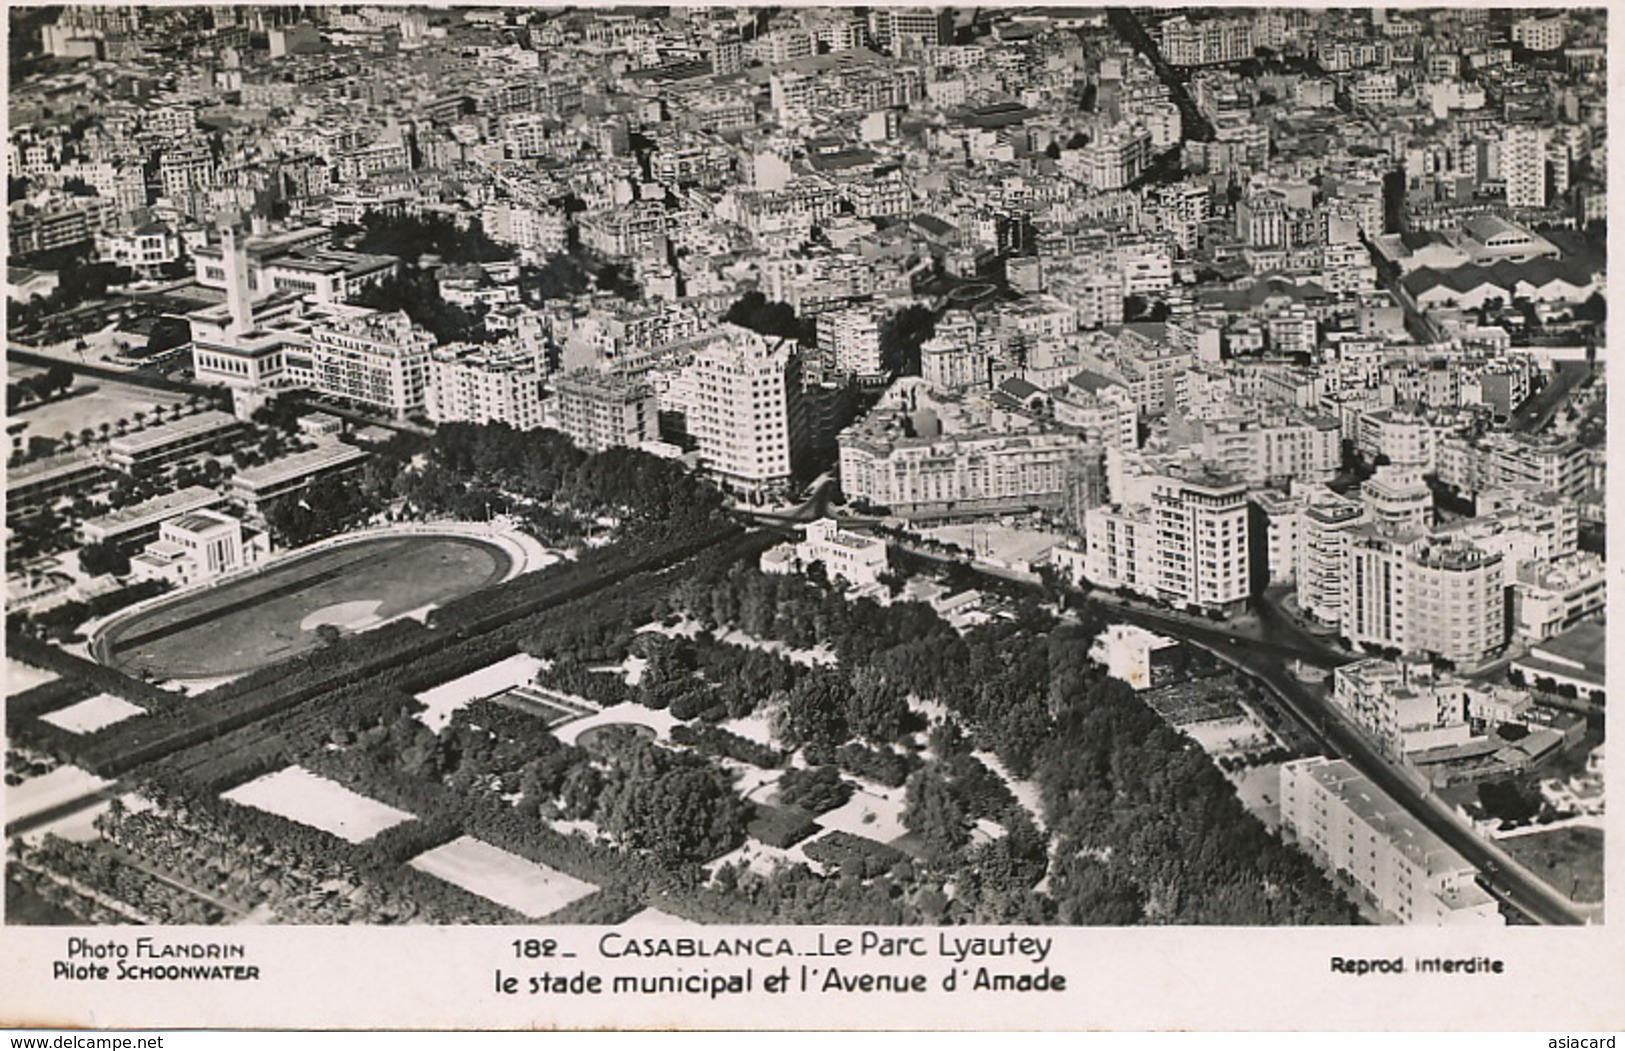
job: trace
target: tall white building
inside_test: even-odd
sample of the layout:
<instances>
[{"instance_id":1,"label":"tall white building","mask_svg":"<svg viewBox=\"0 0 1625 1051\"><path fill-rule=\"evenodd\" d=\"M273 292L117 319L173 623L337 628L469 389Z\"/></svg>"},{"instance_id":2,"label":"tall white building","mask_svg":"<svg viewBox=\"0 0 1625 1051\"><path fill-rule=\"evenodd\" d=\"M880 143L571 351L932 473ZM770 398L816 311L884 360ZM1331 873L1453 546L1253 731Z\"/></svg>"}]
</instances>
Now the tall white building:
<instances>
[{"instance_id":1,"label":"tall white building","mask_svg":"<svg viewBox=\"0 0 1625 1051\"><path fill-rule=\"evenodd\" d=\"M1192 21L1182 14L1164 21L1159 30L1160 51L1169 65L1188 66L1243 61L1254 56L1254 23L1249 17L1223 17Z\"/></svg>"},{"instance_id":2,"label":"tall white building","mask_svg":"<svg viewBox=\"0 0 1625 1051\"><path fill-rule=\"evenodd\" d=\"M1368 519L1365 506L1326 490L1309 501L1301 515L1296 579L1298 604L1305 614L1322 624L1337 624L1341 618L1349 541L1353 530Z\"/></svg>"},{"instance_id":3,"label":"tall white building","mask_svg":"<svg viewBox=\"0 0 1625 1051\"><path fill-rule=\"evenodd\" d=\"M684 371L688 393L687 430L698 443L701 462L724 486L755 497L786 490L802 429L799 417L799 367L792 347L784 339L763 336L738 326L725 325L718 337L696 352Z\"/></svg>"},{"instance_id":4,"label":"tall white building","mask_svg":"<svg viewBox=\"0 0 1625 1051\"><path fill-rule=\"evenodd\" d=\"M1284 837L1299 844L1328 871L1347 873L1370 903L1393 921L1410 924L1443 925L1469 924L1495 926L1504 924L1495 900L1475 883L1475 868L1348 763L1319 756L1290 762L1281 768L1281 812Z\"/></svg>"},{"instance_id":5,"label":"tall white building","mask_svg":"<svg viewBox=\"0 0 1625 1051\"><path fill-rule=\"evenodd\" d=\"M1513 41L1532 51L1542 52L1555 50L1562 47L1566 38L1567 22L1563 17L1548 18L1528 17L1514 23L1511 34Z\"/></svg>"},{"instance_id":6,"label":"tall white building","mask_svg":"<svg viewBox=\"0 0 1625 1051\"><path fill-rule=\"evenodd\" d=\"M869 306L855 306L820 314L817 319L818 344L826 363L838 371L862 377L880 376L883 372L881 358L880 314Z\"/></svg>"},{"instance_id":7,"label":"tall white building","mask_svg":"<svg viewBox=\"0 0 1625 1051\"><path fill-rule=\"evenodd\" d=\"M554 417L558 429L569 436L579 448L594 452L617 446L637 447L658 437L658 404L654 389L647 383L622 374L590 370L575 370L554 380Z\"/></svg>"},{"instance_id":8,"label":"tall white building","mask_svg":"<svg viewBox=\"0 0 1625 1051\"><path fill-rule=\"evenodd\" d=\"M1509 207L1544 207L1547 202L1547 182L1546 171L1549 133L1547 128L1528 124L1511 124L1506 127L1503 134L1501 160L1506 189L1506 200Z\"/></svg>"},{"instance_id":9,"label":"tall white building","mask_svg":"<svg viewBox=\"0 0 1625 1051\"><path fill-rule=\"evenodd\" d=\"M1232 477L1190 467L1183 471L1138 480L1149 488L1149 499L1087 510L1083 519L1086 545L1081 565L1075 566L1093 585L1110 588L1121 587L1180 607L1234 612L1241 608L1249 597L1249 517L1246 485Z\"/></svg>"},{"instance_id":10,"label":"tall white building","mask_svg":"<svg viewBox=\"0 0 1625 1051\"><path fill-rule=\"evenodd\" d=\"M521 430L543 427L543 379L547 370L540 350L511 342L493 346L454 344L433 349L428 364L428 381L425 393L425 415L433 422L502 422Z\"/></svg>"},{"instance_id":11,"label":"tall white building","mask_svg":"<svg viewBox=\"0 0 1625 1051\"><path fill-rule=\"evenodd\" d=\"M1368 525L1355 531L1350 540L1344 574L1340 631L1355 645L1427 654L1462 664L1476 664L1496 655L1505 644L1506 577L1502 556L1453 537L1388 532Z\"/></svg>"},{"instance_id":12,"label":"tall white building","mask_svg":"<svg viewBox=\"0 0 1625 1051\"><path fill-rule=\"evenodd\" d=\"M435 337L414 325L404 311L391 313L375 312L318 326L311 332L310 355L315 389L402 417L424 410L429 361Z\"/></svg>"}]
</instances>

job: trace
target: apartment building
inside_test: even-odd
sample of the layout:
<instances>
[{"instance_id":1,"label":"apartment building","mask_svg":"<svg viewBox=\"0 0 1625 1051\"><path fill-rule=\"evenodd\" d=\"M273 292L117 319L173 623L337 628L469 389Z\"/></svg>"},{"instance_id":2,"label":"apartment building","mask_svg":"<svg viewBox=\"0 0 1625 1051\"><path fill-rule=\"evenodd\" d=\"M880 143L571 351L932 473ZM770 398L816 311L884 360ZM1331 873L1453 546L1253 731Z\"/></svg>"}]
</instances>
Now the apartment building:
<instances>
[{"instance_id":1,"label":"apartment building","mask_svg":"<svg viewBox=\"0 0 1625 1051\"><path fill-rule=\"evenodd\" d=\"M1249 516L1246 485L1236 478L1192 465L1171 473L1137 480L1148 492L1148 499L1089 509L1084 516L1085 549L1079 570L1094 586L1126 589L1180 607L1236 613L1244 606L1250 592Z\"/></svg>"},{"instance_id":2,"label":"apartment building","mask_svg":"<svg viewBox=\"0 0 1625 1051\"><path fill-rule=\"evenodd\" d=\"M1366 659L1336 669L1332 701L1366 731L1385 755L1397 761L1410 753L1443 746L1465 744L1470 737L1468 683L1447 674L1436 673L1428 659L1414 657L1393 661Z\"/></svg>"},{"instance_id":3,"label":"apartment building","mask_svg":"<svg viewBox=\"0 0 1625 1051\"><path fill-rule=\"evenodd\" d=\"M1079 430L1091 445L1128 450L1138 448L1139 412L1132 396L1126 387L1096 373L1084 371L1073 376L1063 385L1050 391L1050 403L1056 422Z\"/></svg>"},{"instance_id":4,"label":"apartment building","mask_svg":"<svg viewBox=\"0 0 1625 1051\"><path fill-rule=\"evenodd\" d=\"M1281 813L1284 838L1297 843L1329 872L1341 873L1354 882L1369 903L1387 917L1406 924L1499 926L1504 923L1494 898L1476 884L1474 867L1344 760L1313 757L1289 762L1281 768Z\"/></svg>"},{"instance_id":5,"label":"apartment building","mask_svg":"<svg viewBox=\"0 0 1625 1051\"><path fill-rule=\"evenodd\" d=\"M480 423L501 422L521 430L543 427L543 383L547 367L541 349L510 342L490 346L454 344L436 348L430 353L425 391L425 415L434 423L461 421Z\"/></svg>"},{"instance_id":6,"label":"apartment building","mask_svg":"<svg viewBox=\"0 0 1625 1051\"><path fill-rule=\"evenodd\" d=\"M1339 620L1341 633L1355 645L1427 654L1464 665L1477 664L1494 656L1505 646L1505 573L1502 556L1451 536L1386 532L1375 526L1361 526L1350 536Z\"/></svg>"},{"instance_id":7,"label":"apartment building","mask_svg":"<svg viewBox=\"0 0 1625 1051\"><path fill-rule=\"evenodd\" d=\"M934 394L921 380L907 379L895 384L873 412L839 434L841 484L847 496L890 508L893 513L910 518L953 518L1039 507L1062 507L1076 460L1088 453L1085 439L1073 431L1059 429L1018 414L1000 412L977 400Z\"/></svg>"},{"instance_id":8,"label":"apartment building","mask_svg":"<svg viewBox=\"0 0 1625 1051\"><path fill-rule=\"evenodd\" d=\"M1158 32L1161 53L1170 66L1193 66L1242 61L1254 56L1254 27L1251 18L1235 17L1213 18L1193 21L1182 14L1162 22Z\"/></svg>"},{"instance_id":9,"label":"apartment building","mask_svg":"<svg viewBox=\"0 0 1625 1051\"><path fill-rule=\"evenodd\" d=\"M1601 557L1581 552L1556 561L1532 559L1519 562L1512 588L1511 629L1513 635L1523 640L1544 640L1555 636L1588 618L1601 614L1606 609L1607 589L1606 565Z\"/></svg>"},{"instance_id":10,"label":"apartment building","mask_svg":"<svg viewBox=\"0 0 1625 1051\"><path fill-rule=\"evenodd\" d=\"M424 411L430 355L434 345L434 336L414 325L404 311L389 313L370 311L366 314L319 325L311 331L310 350L315 389L400 417Z\"/></svg>"},{"instance_id":11,"label":"apartment building","mask_svg":"<svg viewBox=\"0 0 1625 1051\"><path fill-rule=\"evenodd\" d=\"M1253 558L1255 574L1260 569L1257 545L1262 541L1263 565L1269 584L1296 584L1301 555L1304 511L1308 501L1292 492L1272 489L1253 489L1249 494L1252 511L1251 537L1255 547Z\"/></svg>"},{"instance_id":12,"label":"apartment building","mask_svg":"<svg viewBox=\"0 0 1625 1051\"><path fill-rule=\"evenodd\" d=\"M620 374L589 370L576 370L557 377L553 383L554 402L553 414L557 427L582 449L594 452L618 446L636 447L659 436L657 395L648 383Z\"/></svg>"},{"instance_id":13,"label":"apartment building","mask_svg":"<svg viewBox=\"0 0 1625 1051\"><path fill-rule=\"evenodd\" d=\"M821 313L817 319L818 344L826 364L837 371L861 377L877 377L883 374L881 358L881 313L872 306L855 306Z\"/></svg>"},{"instance_id":14,"label":"apartment building","mask_svg":"<svg viewBox=\"0 0 1625 1051\"><path fill-rule=\"evenodd\" d=\"M1373 476L1361 484L1358 497L1367 509L1369 520L1381 526L1396 529L1428 529L1433 523L1433 498L1420 467L1409 464L1385 464L1378 467Z\"/></svg>"},{"instance_id":15,"label":"apartment building","mask_svg":"<svg viewBox=\"0 0 1625 1051\"><path fill-rule=\"evenodd\" d=\"M763 336L737 326L725 325L715 338L707 340L683 369L687 392L686 418L688 433L697 441L702 465L725 487L755 498L783 492L790 483L793 458L798 454L804 431L799 400L800 372L793 348L780 338Z\"/></svg>"},{"instance_id":16,"label":"apartment building","mask_svg":"<svg viewBox=\"0 0 1625 1051\"><path fill-rule=\"evenodd\" d=\"M1440 481L1468 494L1475 494L1487 489L1523 486L1552 491L1569 500L1577 498L1588 488L1590 480L1589 453L1577 441L1556 436L1496 432L1477 438L1455 434L1439 441L1437 472Z\"/></svg>"},{"instance_id":17,"label":"apartment building","mask_svg":"<svg viewBox=\"0 0 1625 1051\"><path fill-rule=\"evenodd\" d=\"M1336 625L1342 617L1348 553L1351 538L1355 529L1368 520L1368 510L1361 504L1326 490L1309 499L1302 512L1296 577L1298 605L1305 614L1321 624Z\"/></svg>"},{"instance_id":18,"label":"apartment building","mask_svg":"<svg viewBox=\"0 0 1625 1051\"><path fill-rule=\"evenodd\" d=\"M1251 484L1260 485L1273 480L1331 481L1341 464L1341 432L1337 421L1328 417L1295 418L1279 416L1230 415L1216 418L1187 420L1175 414L1171 422L1170 432L1173 443L1197 450L1203 459Z\"/></svg>"}]
</instances>

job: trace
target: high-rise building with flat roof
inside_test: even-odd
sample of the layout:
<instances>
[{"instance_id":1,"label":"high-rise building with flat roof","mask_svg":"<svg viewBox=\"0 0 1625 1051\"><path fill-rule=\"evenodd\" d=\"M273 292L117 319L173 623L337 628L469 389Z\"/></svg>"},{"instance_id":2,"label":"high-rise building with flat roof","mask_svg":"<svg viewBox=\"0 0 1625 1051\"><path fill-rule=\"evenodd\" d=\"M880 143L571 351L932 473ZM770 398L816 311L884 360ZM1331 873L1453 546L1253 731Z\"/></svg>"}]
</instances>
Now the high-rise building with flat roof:
<instances>
[{"instance_id":1,"label":"high-rise building with flat roof","mask_svg":"<svg viewBox=\"0 0 1625 1051\"><path fill-rule=\"evenodd\" d=\"M691 363L684 369L688 399L686 409L688 433L698 442L701 464L726 487L755 497L785 491L791 480L792 463L803 435L799 401L800 384L799 365L792 347L781 337L766 337L738 326L726 325L694 353Z\"/></svg>"},{"instance_id":2,"label":"high-rise building with flat roof","mask_svg":"<svg viewBox=\"0 0 1625 1051\"><path fill-rule=\"evenodd\" d=\"M547 368L541 350L512 341L491 346L456 344L435 348L430 355L425 400L425 415L434 423L461 421L480 423L501 422L523 431L543 426L543 381Z\"/></svg>"},{"instance_id":3,"label":"high-rise building with flat roof","mask_svg":"<svg viewBox=\"0 0 1625 1051\"><path fill-rule=\"evenodd\" d=\"M1284 837L1298 844L1328 871L1340 873L1353 881L1368 903L1388 919L1406 924L1445 925L1467 924L1496 926L1504 924L1495 900L1475 882L1476 869L1345 760L1318 756L1291 762L1281 768L1281 814Z\"/></svg>"},{"instance_id":4,"label":"high-rise building with flat roof","mask_svg":"<svg viewBox=\"0 0 1625 1051\"><path fill-rule=\"evenodd\" d=\"M430 353L435 343L433 335L415 326L403 310L394 313L374 312L317 326L311 333L310 351L315 389L400 417L424 411Z\"/></svg>"},{"instance_id":5,"label":"high-rise building with flat roof","mask_svg":"<svg viewBox=\"0 0 1625 1051\"><path fill-rule=\"evenodd\" d=\"M618 446L636 447L659 436L657 396L649 383L622 374L590 370L576 370L558 377L553 382L555 422L559 430L568 435L579 448L594 452Z\"/></svg>"},{"instance_id":6,"label":"high-rise building with flat roof","mask_svg":"<svg viewBox=\"0 0 1625 1051\"><path fill-rule=\"evenodd\" d=\"M1361 526L1351 538L1345 563L1340 630L1354 644L1431 655L1462 664L1475 664L1496 655L1505 644L1506 582L1502 556L1451 536L1388 531L1376 526Z\"/></svg>"}]
</instances>

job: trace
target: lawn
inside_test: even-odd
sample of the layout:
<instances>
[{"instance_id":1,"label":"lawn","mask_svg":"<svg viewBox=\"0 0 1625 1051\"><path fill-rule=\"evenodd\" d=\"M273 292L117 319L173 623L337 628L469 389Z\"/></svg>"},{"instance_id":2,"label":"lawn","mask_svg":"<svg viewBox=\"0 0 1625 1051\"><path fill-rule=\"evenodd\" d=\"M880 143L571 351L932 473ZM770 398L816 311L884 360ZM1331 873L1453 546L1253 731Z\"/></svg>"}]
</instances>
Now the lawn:
<instances>
[{"instance_id":1,"label":"lawn","mask_svg":"<svg viewBox=\"0 0 1625 1051\"><path fill-rule=\"evenodd\" d=\"M107 379L80 377L64 398L46 404L24 407L14 414L13 421L28 423L27 435L59 439L66 433L77 437L84 428L95 430L100 439L99 426L104 423L114 427L121 418L133 428L136 412L144 413L150 426L156 408L166 408L185 401L185 395L121 383ZM12 383L25 375L41 373L42 369L11 365L8 369L8 378Z\"/></svg>"},{"instance_id":2,"label":"lawn","mask_svg":"<svg viewBox=\"0 0 1625 1051\"><path fill-rule=\"evenodd\" d=\"M112 783L78 767L63 765L43 775L26 780L21 785L8 787L5 791L5 815L8 822L21 821L105 788Z\"/></svg>"},{"instance_id":3,"label":"lawn","mask_svg":"<svg viewBox=\"0 0 1625 1051\"><path fill-rule=\"evenodd\" d=\"M56 673L46 670L38 669L8 657L5 661L5 695L14 696L40 685L53 681L58 678Z\"/></svg>"},{"instance_id":4,"label":"lawn","mask_svg":"<svg viewBox=\"0 0 1625 1051\"><path fill-rule=\"evenodd\" d=\"M536 673L551 663L520 653L491 665L434 687L416 696L427 708L417 716L425 725L437 732L445 726L456 711L476 700L495 696L532 681Z\"/></svg>"},{"instance_id":5,"label":"lawn","mask_svg":"<svg viewBox=\"0 0 1625 1051\"><path fill-rule=\"evenodd\" d=\"M825 828L845 832L883 843L889 843L908 834L909 830L902 822L904 793L902 789L884 790L887 794L870 789L859 789L843 806L819 816L818 821Z\"/></svg>"},{"instance_id":6,"label":"lawn","mask_svg":"<svg viewBox=\"0 0 1625 1051\"><path fill-rule=\"evenodd\" d=\"M80 734L92 733L132 717L146 714L144 709L121 698L103 693L41 716L41 720L73 733Z\"/></svg>"},{"instance_id":7,"label":"lawn","mask_svg":"<svg viewBox=\"0 0 1625 1051\"><path fill-rule=\"evenodd\" d=\"M418 856L409 862L412 867L534 919L548 915L597 890L595 886L502 850L473 838L465 836Z\"/></svg>"},{"instance_id":8,"label":"lawn","mask_svg":"<svg viewBox=\"0 0 1625 1051\"><path fill-rule=\"evenodd\" d=\"M413 818L411 814L383 804L354 792L344 786L294 766L260 777L224 794L222 798L271 813L330 833L352 843L360 843L385 830Z\"/></svg>"},{"instance_id":9,"label":"lawn","mask_svg":"<svg viewBox=\"0 0 1625 1051\"><path fill-rule=\"evenodd\" d=\"M1578 904L1602 903L1604 894L1604 832L1599 828L1584 826L1569 826L1561 828L1502 837L1496 843L1555 890Z\"/></svg>"},{"instance_id":10,"label":"lawn","mask_svg":"<svg viewBox=\"0 0 1625 1051\"><path fill-rule=\"evenodd\" d=\"M512 563L508 555L495 545L464 537L402 536L367 540L280 562L263 572L216 587L189 593L108 625L92 643L99 660L132 673L148 673L158 679L211 679L241 674L321 645L317 630L324 622L345 631L359 631L469 593L503 579Z\"/></svg>"}]
</instances>

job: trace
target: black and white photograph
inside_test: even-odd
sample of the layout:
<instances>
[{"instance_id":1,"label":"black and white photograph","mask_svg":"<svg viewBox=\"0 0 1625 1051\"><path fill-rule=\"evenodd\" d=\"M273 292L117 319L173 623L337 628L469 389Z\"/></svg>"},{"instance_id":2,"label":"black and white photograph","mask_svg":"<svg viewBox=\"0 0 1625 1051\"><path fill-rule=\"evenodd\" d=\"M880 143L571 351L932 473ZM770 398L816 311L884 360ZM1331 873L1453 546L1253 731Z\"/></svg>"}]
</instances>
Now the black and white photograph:
<instances>
[{"instance_id":1,"label":"black and white photograph","mask_svg":"<svg viewBox=\"0 0 1625 1051\"><path fill-rule=\"evenodd\" d=\"M1475 1003L1485 1029L1624 1025L1625 952L1605 928L1609 18L1606 8L197 5L8 5L4 905L0 1025L243 1025L886 1027L1305 1028L1238 992L1301 979L1333 1002L1311 1028L1471 1027ZM1176 957L1193 999L1157 1007L1140 978ZM369 1008L326 976L341 974L400 996Z\"/></svg>"}]
</instances>

